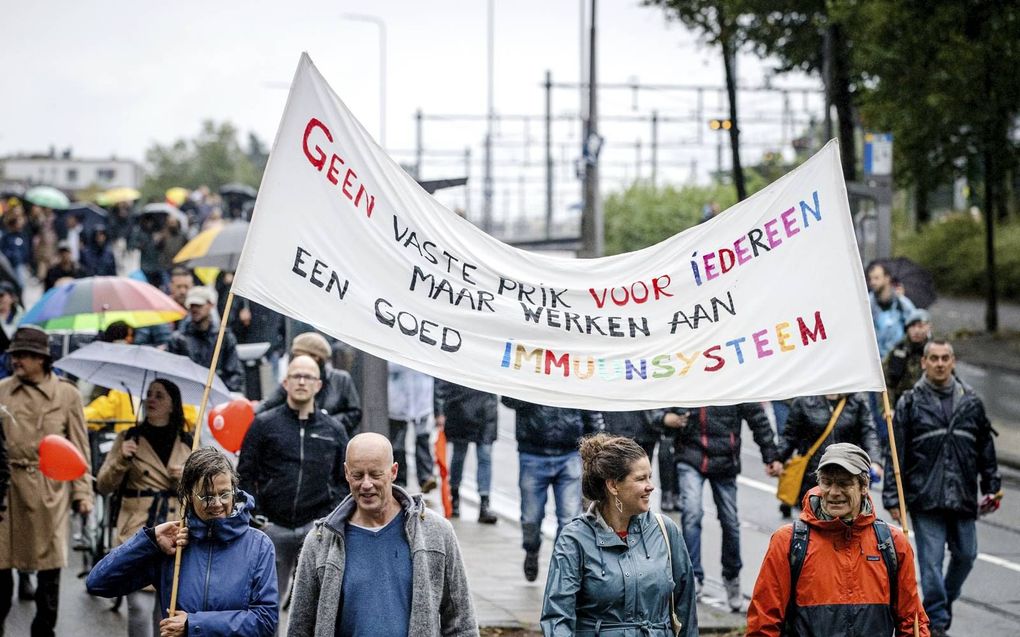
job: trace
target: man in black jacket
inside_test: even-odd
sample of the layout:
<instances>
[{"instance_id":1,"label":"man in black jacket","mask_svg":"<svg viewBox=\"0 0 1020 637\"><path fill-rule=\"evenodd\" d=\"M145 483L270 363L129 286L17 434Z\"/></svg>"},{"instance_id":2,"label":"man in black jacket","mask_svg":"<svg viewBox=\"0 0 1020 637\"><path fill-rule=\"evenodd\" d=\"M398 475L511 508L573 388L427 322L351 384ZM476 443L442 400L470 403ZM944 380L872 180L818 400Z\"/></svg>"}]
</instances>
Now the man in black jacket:
<instances>
[{"instance_id":1,"label":"man in black jacket","mask_svg":"<svg viewBox=\"0 0 1020 637\"><path fill-rule=\"evenodd\" d=\"M216 299L215 294L209 287L199 286L191 289L186 296L186 307L190 314L171 336L166 349L171 353L186 356L196 363L207 368L211 364L220 323L214 319L212 312ZM231 392L242 392L244 387L244 377L241 365L236 352L236 338L228 326L225 331L218 361L217 373Z\"/></svg>"},{"instance_id":2,"label":"man in black jacket","mask_svg":"<svg viewBox=\"0 0 1020 637\"><path fill-rule=\"evenodd\" d=\"M281 598L285 597L289 580L294 569L303 540L316 519L329 513L347 493L343 467L348 437L343 425L315 408L315 396L322 385L316 361L308 356L297 356L290 362L283 385L287 395L286 403L257 416L246 435L242 445L238 467L241 489L255 496L257 513L265 516L270 521L264 530L275 546L278 583Z\"/></svg>"},{"instance_id":3,"label":"man in black jacket","mask_svg":"<svg viewBox=\"0 0 1020 637\"><path fill-rule=\"evenodd\" d=\"M670 409L663 418L663 425L679 429L676 449L678 486L683 534L691 558L696 580L696 590L700 596L705 574L701 562L701 532L703 487L706 480L710 484L722 532L722 572L728 604L735 612L741 609L743 599L740 589L739 573L742 567L740 548L736 477L740 473L741 425L746 420L759 447L768 474L776 477L782 470L774 435L761 403L747 403L736 405L702 407L695 409Z\"/></svg>"},{"instance_id":4,"label":"man in black jacket","mask_svg":"<svg viewBox=\"0 0 1020 637\"><path fill-rule=\"evenodd\" d=\"M557 520L557 535L570 520L581 513L581 462L578 449L580 437L605 429L601 413L535 404L503 396L502 404L516 411L516 436L519 454L519 485L521 496L521 523L525 553L524 571L527 581L537 580L539 551L541 543L541 525L544 517L549 486L553 488Z\"/></svg>"},{"instance_id":5,"label":"man in black jacket","mask_svg":"<svg viewBox=\"0 0 1020 637\"><path fill-rule=\"evenodd\" d=\"M1002 495L992 429L981 401L972 389L954 376L955 358L952 346L946 340L932 340L925 346L922 360L923 376L897 403L894 418L894 434L900 460L903 490L915 533L925 612L929 615L932 636L945 635L952 620L952 604L960 596L963 584L977 556L976 516L980 513L991 513L999 507ZM887 480L883 492L883 503L893 518L899 521L899 501L894 480ZM950 550L949 565L943 575L943 560L947 542ZM985 500L978 504L978 480ZM892 475L891 459L887 458L886 475Z\"/></svg>"},{"instance_id":6,"label":"man in black jacket","mask_svg":"<svg viewBox=\"0 0 1020 637\"><path fill-rule=\"evenodd\" d=\"M452 517L459 518L460 488L467 451L470 443L475 443L477 471L476 484L480 502L478 521L485 524L495 524L499 519L490 509L490 497L492 466L492 445L498 434L498 397L494 394L473 389L439 379L434 380L436 427L444 430L453 453L450 462L450 484L452 503Z\"/></svg>"}]
</instances>

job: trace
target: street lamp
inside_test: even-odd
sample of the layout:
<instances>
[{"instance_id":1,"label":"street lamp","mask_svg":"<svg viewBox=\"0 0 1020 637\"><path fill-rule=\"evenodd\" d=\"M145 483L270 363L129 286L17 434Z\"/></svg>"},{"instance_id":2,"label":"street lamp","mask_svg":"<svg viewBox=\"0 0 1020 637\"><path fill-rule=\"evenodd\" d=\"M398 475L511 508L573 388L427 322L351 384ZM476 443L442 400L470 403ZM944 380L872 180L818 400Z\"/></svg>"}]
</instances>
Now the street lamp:
<instances>
[{"instance_id":1,"label":"street lamp","mask_svg":"<svg viewBox=\"0 0 1020 637\"><path fill-rule=\"evenodd\" d=\"M385 149L386 145L386 29L385 22L380 18L376 16L363 14L349 14L343 14L343 18L353 21L369 22L376 25L379 30L380 64L380 92L379 103L380 101L379 141L380 145Z\"/></svg>"}]
</instances>

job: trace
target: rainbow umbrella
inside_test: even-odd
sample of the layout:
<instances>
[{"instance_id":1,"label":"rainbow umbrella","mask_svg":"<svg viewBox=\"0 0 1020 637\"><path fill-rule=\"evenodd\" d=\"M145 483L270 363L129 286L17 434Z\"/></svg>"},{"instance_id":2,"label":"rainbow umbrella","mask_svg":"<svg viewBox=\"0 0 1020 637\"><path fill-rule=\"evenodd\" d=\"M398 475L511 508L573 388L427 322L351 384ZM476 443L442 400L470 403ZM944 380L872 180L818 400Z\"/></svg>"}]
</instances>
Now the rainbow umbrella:
<instances>
[{"instance_id":1,"label":"rainbow umbrella","mask_svg":"<svg viewBox=\"0 0 1020 637\"><path fill-rule=\"evenodd\" d=\"M174 257L174 263L182 263L187 262L190 267L211 267L233 272L236 268L245 240L249 224L243 221L234 221L202 231L186 244Z\"/></svg>"},{"instance_id":2,"label":"rainbow umbrella","mask_svg":"<svg viewBox=\"0 0 1020 637\"><path fill-rule=\"evenodd\" d=\"M178 320L185 316L185 310L168 296L150 284L124 277L99 276L77 279L49 290L22 316L21 323L37 325L47 330L99 331L116 321L124 321L135 328L166 323Z\"/></svg>"}]
</instances>

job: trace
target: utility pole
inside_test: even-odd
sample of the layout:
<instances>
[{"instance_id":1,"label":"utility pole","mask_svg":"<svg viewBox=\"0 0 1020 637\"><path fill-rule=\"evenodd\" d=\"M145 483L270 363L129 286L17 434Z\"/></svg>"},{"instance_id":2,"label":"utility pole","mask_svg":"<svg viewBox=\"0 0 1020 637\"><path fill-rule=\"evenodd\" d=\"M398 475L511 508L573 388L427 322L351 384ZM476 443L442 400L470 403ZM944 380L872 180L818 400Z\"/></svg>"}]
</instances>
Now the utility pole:
<instances>
[{"instance_id":1,"label":"utility pole","mask_svg":"<svg viewBox=\"0 0 1020 637\"><path fill-rule=\"evenodd\" d=\"M553 168L552 145L552 80L551 71L547 70L545 85L546 96L545 113L545 129L546 133L545 140L546 166L546 206L545 235L547 239L551 238L553 210Z\"/></svg>"},{"instance_id":2,"label":"utility pole","mask_svg":"<svg viewBox=\"0 0 1020 637\"><path fill-rule=\"evenodd\" d=\"M487 127L485 138L485 149L483 185L483 206L482 229L487 233L491 232L492 226L493 200L492 150L494 85L493 71L494 67L494 0L489 0L488 7L488 27L487 50L488 76Z\"/></svg>"},{"instance_id":3,"label":"utility pole","mask_svg":"<svg viewBox=\"0 0 1020 637\"><path fill-rule=\"evenodd\" d=\"M653 189L657 187L658 153L658 110L652 112L651 127L651 184Z\"/></svg>"},{"instance_id":4,"label":"utility pole","mask_svg":"<svg viewBox=\"0 0 1020 637\"><path fill-rule=\"evenodd\" d=\"M415 118L416 120L416 138L415 173L414 177L417 179L422 179L423 141L423 114L420 108L416 110Z\"/></svg>"},{"instance_id":5,"label":"utility pole","mask_svg":"<svg viewBox=\"0 0 1020 637\"><path fill-rule=\"evenodd\" d=\"M464 207L465 218L471 219L471 190L470 186L471 164L471 147L465 147L464 154L465 177L468 179L468 183L464 187L465 202Z\"/></svg>"},{"instance_id":6,"label":"utility pole","mask_svg":"<svg viewBox=\"0 0 1020 637\"><path fill-rule=\"evenodd\" d=\"M584 207L581 220L581 256L590 257L602 257L604 240L604 230L602 220L602 208L599 193L598 157L602 141L598 134L596 51L596 0L591 0L591 9L589 42L588 119L583 141L584 147L583 155L585 164L584 179Z\"/></svg>"}]
</instances>

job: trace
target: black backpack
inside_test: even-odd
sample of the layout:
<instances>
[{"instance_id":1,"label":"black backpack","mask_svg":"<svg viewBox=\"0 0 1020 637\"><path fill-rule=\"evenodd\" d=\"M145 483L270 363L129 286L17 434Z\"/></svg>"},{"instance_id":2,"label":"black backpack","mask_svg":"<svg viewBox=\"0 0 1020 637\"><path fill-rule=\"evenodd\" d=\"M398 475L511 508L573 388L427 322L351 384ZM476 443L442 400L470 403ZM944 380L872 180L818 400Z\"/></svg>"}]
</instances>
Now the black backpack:
<instances>
[{"instance_id":1,"label":"black backpack","mask_svg":"<svg viewBox=\"0 0 1020 637\"><path fill-rule=\"evenodd\" d=\"M790 594L784 618L784 628L792 626L791 622L796 612L796 589L806 555L810 532L810 528L803 520L797 519L793 525L793 532L790 543L789 556L791 579ZM880 554L885 564L890 588L890 596L889 605L892 618L896 618L898 599L898 562L895 548L890 529L883 520L877 519L872 524L876 537ZM783 635L789 634L785 628Z\"/></svg>"}]
</instances>

